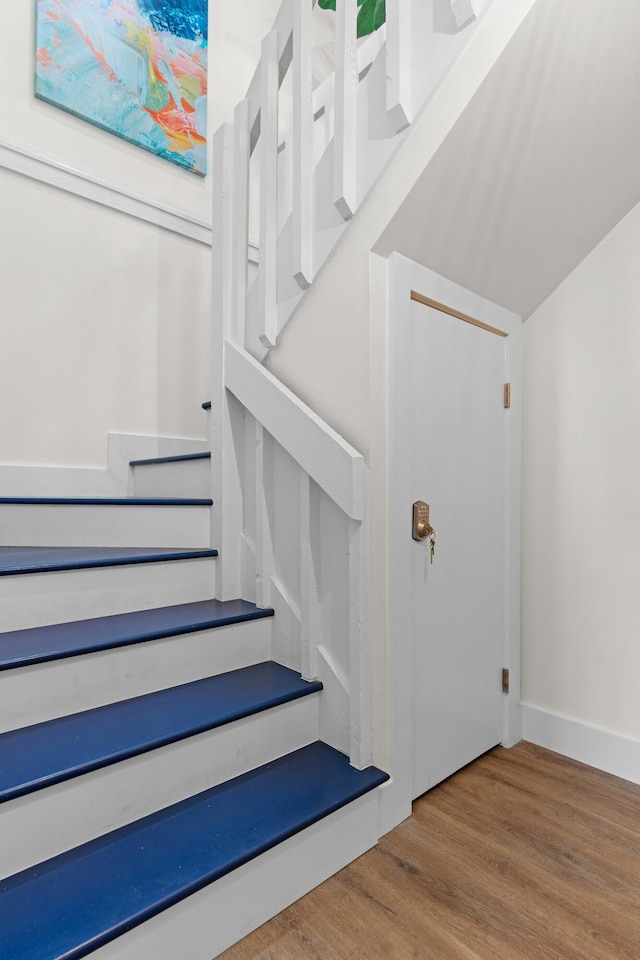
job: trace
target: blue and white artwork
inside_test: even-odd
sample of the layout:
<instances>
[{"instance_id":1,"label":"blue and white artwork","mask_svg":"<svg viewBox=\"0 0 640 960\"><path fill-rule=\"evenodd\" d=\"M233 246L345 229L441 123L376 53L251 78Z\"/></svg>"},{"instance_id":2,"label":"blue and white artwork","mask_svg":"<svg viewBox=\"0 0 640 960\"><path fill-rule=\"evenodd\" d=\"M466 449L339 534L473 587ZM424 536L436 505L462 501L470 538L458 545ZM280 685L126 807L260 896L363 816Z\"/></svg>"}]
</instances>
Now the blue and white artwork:
<instances>
[{"instance_id":1,"label":"blue and white artwork","mask_svg":"<svg viewBox=\"0 0 640 960\"><path fill-rule=\"evenodd\" d=\"M207 0L36 0L36 95L41 98L171 161L200 174L206 174L207 64L208 42Z\"/></svg>"}]
</instances>

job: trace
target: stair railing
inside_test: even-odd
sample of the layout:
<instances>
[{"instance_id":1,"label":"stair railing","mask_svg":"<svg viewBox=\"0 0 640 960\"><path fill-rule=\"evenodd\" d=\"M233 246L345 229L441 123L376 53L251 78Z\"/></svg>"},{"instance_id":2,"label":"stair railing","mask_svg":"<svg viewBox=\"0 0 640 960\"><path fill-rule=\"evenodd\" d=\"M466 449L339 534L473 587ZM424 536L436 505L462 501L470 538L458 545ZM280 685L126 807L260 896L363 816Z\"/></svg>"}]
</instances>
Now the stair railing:
<instances>
[{"instance_id":1,"label":"stair railing","mask_svg":"<svg viewBox=\"0 0 640 960\"><path fill-rule=\"evenodd\" d=\"M357 147L358 117L364 106L359 95L360 82L384 45L386 62L388 112L395 132L407 126L411 115L410 100L411 44L409 11L412 0L399 0L398 7L390 3L390 21L364 41L358 41L356 30L358 10L357 0L336 0L335 73L314 91L312 84L312 17L315 0L283 0L272 31L263 40L261 58L245 99L238 106L234 115L233 226L232 260L235 338L259 360L276 344L278 336L349 219L354 215L371 181L361 173ZM320 199L335 203L334 236L328 249L315 242L317 191L326 189L329 195ZM257 222L259 257L258 279L251 290L247 282L246 256L250 227ZM314 183L314 173L328 147L333 157L330 183L325 186ZM251 214L250 201L253 193L259 195L258 210ZM291 85L286 97L280 94L286 77Z\"/></svg>"},{"instance_id":2,"label":"stair railing","mask_svg":"<svg viewBox=\"0 0 640 960\"><path fill-rule=\"evenodd\" d=\"M416 43L416 25L424 27L427 14L421 0L394 0L387 5L387 23L364 41L357 40L358 0L336 0L335 72L314 90L312 75L312 19L316 0L283 0L272 31L263 40L261 58L245 99L236 106L233 125L223 125L214 136L212 401L213 541L221 550L217 594L222 600L242 595L277 609L274 655L309 678L320 677L325 682L323 737L348 753L354 766L366 766L372 759L365 537L365 467L362 457L260 364L289 319L413 119L456 51L450 37L443 42L436 69L419 72L428 57ZM367 123L370 94L379 100L385 105L373 163L363 156L358 133ZM457 27L476 19L471 0L447 0ZM247 262L251 226L257 222L259 259L257 275L249 281ZM492 0L472 0L477 8Z\"/></svg>"},{"instance_id":3,"label":"stair railing","mask_svg":"<svg viewBox=\"0 0 640 960\"><path fill-rule=\"evenodd\" d=\"M215 241L213 279L214 323L212 417L211 435L214 502L212 540L220 549L220 568L215 591L221 600L241 596L277 610L274 625L274 658L300 671L306 679L321 678L325 686L321 724L323 738L348 754L353 764L361 768L372 762L369 663L366 623L365 470L364 458L244 349L237 337L238 294L230 267L234 256L234 216L238 209L234 195L235 149L244 150L232 128L225 124L214 137L214 165L218 175L214 192Z\"/></svg>"}]
</instances>

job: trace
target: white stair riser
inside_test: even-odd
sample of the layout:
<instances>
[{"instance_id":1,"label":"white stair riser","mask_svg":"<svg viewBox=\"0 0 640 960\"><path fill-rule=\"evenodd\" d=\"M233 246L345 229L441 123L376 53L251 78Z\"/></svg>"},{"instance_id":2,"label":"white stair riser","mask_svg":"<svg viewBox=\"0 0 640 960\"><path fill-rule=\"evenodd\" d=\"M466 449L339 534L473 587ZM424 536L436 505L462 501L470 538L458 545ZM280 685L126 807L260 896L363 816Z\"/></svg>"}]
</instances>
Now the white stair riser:
<instances>
[{"instance_id":1,"label":"white stair riser","mask_svg":"<svg viewBox=\"0 0 640 960\"><path fill-rule=\"evenodd\" d=\"M271 617L258 620L191 633L6 671L1 674L2 694L0 701L0 733L19 728L211 676L271 659Z\"/></svg>"},{"instance_id":2,"label":"white stair riser","mask_svg":"<svg viewBox=\"0 0 640 960\"><path fill-rule=\"evenodd\" d=\"M199 460L177 461L158 464L147 464L133 467L133 495L139 497L164 497L205 498L211 496L211 462L208 458Z\"/></svg>"},{"instance_id":3,"label":"white stair riser","mask_svg":"<svg viewBox=\"0 0 640 960\"><path fill-rule=\"evenodd\" d=\"M0 576L0 611L2 630L6 631L103 616L209 599L215 596L215 557L197 559L130 564L61 571Z\"/></svg>"},{"instance_id":4,"label":"white stair riser","mask_svg":"<svg viewBox=\"0 0 640 960\"><path fill-rule=\"evenodd\" d=\"M91 960L174 960L187 956L189 960L210 960L351 862L376 844L378 835L378 791L372 791L167 910L94 952Z\"/></svg>"},{"instance_id":5,"label":"white stair riser","mask_svg":"<svg viewBox=\"0 0 640 960\"><path fill-rule=\"evenodd\" d=\"M3 807L3 829L0 835L0 860L2 875L8 876L171 804L230 779L315 741L318 736L318 693L308 696L96 771L6 803Z\"/></svg>"},{"instance_id":6,"label":"white stair riser","mask_svg":"<svg viewBox=\"0 0 640 960\"><path fill-rule=\"evenodd\" d=\"M205 548L210 545L210 508L206 506L180 506L162 505L158 506L110 505L0 504L0 527L2 543L14 546L85 546L182 547Z\"/></svg>"}]
</instances>

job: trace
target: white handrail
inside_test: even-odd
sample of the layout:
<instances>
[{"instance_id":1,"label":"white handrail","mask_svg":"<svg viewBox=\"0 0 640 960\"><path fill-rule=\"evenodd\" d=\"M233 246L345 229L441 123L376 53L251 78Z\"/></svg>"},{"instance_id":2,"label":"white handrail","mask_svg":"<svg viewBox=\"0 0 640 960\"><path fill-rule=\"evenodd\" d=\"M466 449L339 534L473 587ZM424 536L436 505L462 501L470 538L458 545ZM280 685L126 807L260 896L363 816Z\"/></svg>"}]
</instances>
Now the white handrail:
<instances>
[{"instance_id":1,"label":"white handrail","mask_svg":"<svg viewBox=\"0 0 640 960\"><path fill-rule=\"evenodd\" d=\"M226 385L228 389L342 510L350 519L363 520L365 509L365 471L363 457L265 368L245 351L227 341L225 348Z\"/></svg>"}]
</instances>

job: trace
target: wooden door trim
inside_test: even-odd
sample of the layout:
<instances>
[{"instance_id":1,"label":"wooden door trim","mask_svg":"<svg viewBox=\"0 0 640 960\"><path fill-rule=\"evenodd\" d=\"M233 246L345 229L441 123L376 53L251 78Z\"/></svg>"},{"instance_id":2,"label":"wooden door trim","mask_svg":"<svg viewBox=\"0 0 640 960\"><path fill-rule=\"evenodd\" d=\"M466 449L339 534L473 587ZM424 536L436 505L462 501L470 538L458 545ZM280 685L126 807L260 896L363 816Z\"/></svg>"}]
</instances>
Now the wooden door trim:
<instances>
[{"instance_id":1,"label":"wooden door trim","mask_svg":"<svg viewBox=\"0 0 640 960\"><path fill-rule=\"evenodd\" d=\"M433 299L414 290L411 290L410 295L411 300L433 308L445 314L458 319L489 332L504 338L510 336L507 332L483 322L471 316L446 305L439 301Z\"/></svg>"}]
</instances>

